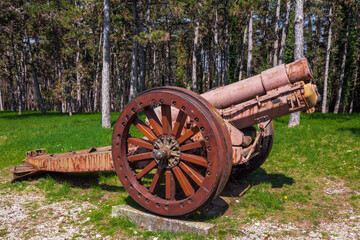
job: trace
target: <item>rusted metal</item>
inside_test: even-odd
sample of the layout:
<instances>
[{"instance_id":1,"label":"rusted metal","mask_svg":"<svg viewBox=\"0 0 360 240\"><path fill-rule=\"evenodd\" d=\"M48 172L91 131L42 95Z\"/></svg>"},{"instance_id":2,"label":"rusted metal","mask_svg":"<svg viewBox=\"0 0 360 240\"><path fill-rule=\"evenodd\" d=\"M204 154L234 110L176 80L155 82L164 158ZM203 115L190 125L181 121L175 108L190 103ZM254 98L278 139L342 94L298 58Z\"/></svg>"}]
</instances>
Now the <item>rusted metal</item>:
<instances>
[{"instance_id":1,"label":"rusted metal","mask_svg":"<svg viewBox=\"0 0 360 240\"><path fill-rule=\"evenodd\" d=\"M245 176L254 171L262 165L271 151L274 133L272 119L297 111L312 112L318 100L317 86L304 83L312 78L312 73L306 58L292 63L281 65L265 71L254 77L225 86L200 95L183 88L171 87L162 87L146 91L130 103L120 115L115 125L112 140L112 146L58 154L47 154L45 148L28 152L23 165L13 168L14 180L44 171L61 172L86 172L115 170L124 187L133 199L150 211L164 216L178 216L193 212L208 204L211 200L220 194L227 183L230 175ZM143 136L130 136L129 131L131 126L136 127ZM145 121L141 116L146 116Z\"/></svg>"}]
</instances>

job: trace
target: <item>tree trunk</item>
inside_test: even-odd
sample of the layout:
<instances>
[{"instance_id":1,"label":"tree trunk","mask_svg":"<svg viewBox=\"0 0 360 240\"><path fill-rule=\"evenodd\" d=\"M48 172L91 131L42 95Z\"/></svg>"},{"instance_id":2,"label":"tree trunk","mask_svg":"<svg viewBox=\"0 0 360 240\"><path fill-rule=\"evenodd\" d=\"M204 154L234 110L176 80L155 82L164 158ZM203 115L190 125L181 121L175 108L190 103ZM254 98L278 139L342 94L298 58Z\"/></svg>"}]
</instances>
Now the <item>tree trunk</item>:
<instances>
[{"instance_id":1,"label":"tree trunk","mask_svg":"<svg viewBox=\"0 0 360 240\"><path fill-rule=\"evenodd\" d=\"M291 0L288 0L286 3L286 12L285 21L282 30L282 34L280 47L279 56L279 61L278 65L282 64L283 62L284 55L285 51L286 39L288 31L290 18L291 4Z\"/></svg>"},{"instance_id":2,"label":"tree trunk","mask_svg":"<svg viewBox=\"0 0 360 240\"><path fill-rule=\"evenodd\" d=\"M8 61L8 66L6 63L5 66L5 71L8 75L10 88L10 95L11 93L10 102L10 109L11 111L15 111L16 108L15 103L15 96L13 82L13 77L11 69L11 64L10 53L8 52L6 52L6 56Z\"/></svg>"},{"instance_id":3,"label":"tree trunk","mask_svg":"<svg viewBox=\"0 0 360 240\"><path fill-rule=\"evenodd\" d=\"M278 54L279 36L279 32L280 14L280 10L281 0L277 0L276 14L275 29L275 35L274 48L273 65L274 67L278 65Z\"/></svg>"},{"instance_id":4,"label":"tree trunk","mask_svg":"<svg viewBox=\"0 0 360 240\"><path fill-rule=\"evenodd\" d=\"M195 21L196 27L195 25L194 38L193 48L192 61L192 88L194 92L198 92L197 79L197 60L196 56L198 44L199 34L199 21L198 16Z\"/></svg>"},{"instance_id":5,"label":"tree trunk","mask_svg":"<svg viewBox=\"0 0 360 240\"><path fill-rule=\"evenodd\" d=\"M349 113L350 115L353 111L354 100L356 88L358 75L359 68L359 64L360 56L359 48L358 47L357 54L357 58L356 62L355 75L354 80L353 87L351 95L351 98L349 110Z\"/></svg>"},{"instance_id":6,"label":"tree trunk","mask_svg":"<svg viewBox=\"0 0 360 240\"><path fill-rule=\"evenodd\" d=\"M38 106L43 114L46 114L46 110L44 106L42 98L38 80L37 74L35 66L34 61L32 50L29 37L27 37L26 35L28 48L30 61L32 76L33 76L34 86L37 98Z\"/></svg>"},{"instance_id":7,"label":"tree trunk","mask_svg":"<svg viewBox=\"0 0 360 240\"><path fill-rule=\"evenodd\" d=\"M295 3L295 15L294 32L295 36L294 53L294 60L302 59L304 56L304 37L303 33L304 23L304 15L303 10L304 4L304 0L296 0ZM290 114L290 118L289 120L288 127L293 127L299 125L300 121L300 113L302 112L297 112Z\"/></svg>"},{"instance_id":8,"label":"tree trunk","mask_svg":"<svg viewBox=\"0 0 360 240\"><path fill-rule=\"evenodd\" d=\"M228 76L229 58L229 40L230 42L229 29L228 12L229 11L225 10L225 31L224 37L225 37L224 49L224 53L223 70L223 84L226 85L228 84ZM225 6L225 8L226 10L227 6Z\"/></svg>"},{"instance_id":9,"label":"tree trunk","mask_svg":"<svg viewBox=\"0 0 360 240\"><path fill-rule=\"evenodd\" d=\"M139 65L140 69L139 83L139 87L140 93L144 91L145 91L145 85L146 67L146 45L144 44L140 44L140 61ZM138 29L139 27L138 33L144 32L142 20L142 1L139 1L139 5L138 9L139 13L138 22Z\"/></svg>"},{"instance_id":10,"label":"tree trunk","mask_svg":"<svg viewBox=\"0 0 360 240\"><path fill-rule=\"evenodd\" d=\"M80 41L78 38L76 43L77 47L76 56L75 62L76 66L76 98L77 112L81 112L82 111L81 86L81 75L80 70L81 66L80 59Z\"/></svg>"},{"instance_id":11,"label":"tree trunk","mask_svg":"<svg viewBox=\"0 0 360 240\"><path fill-rule=\"evenodd\" d=\"M344 49L342 59L342 60L339 83L337 95L334 109L334 113L337 114L339 111L343 86L345 72L345 68L347 55L348 46L349 34L351 19L351 11L352 13L351 5L349 8L347 20L347 24L346 31Z\"/></svg>"},{"instance_id":12,"label":"tree trunk","mask_svg":"<svg viewBox=\"0 0 360 240\"><path fill-rule=\"evenodd\" d=\"M332 33L332 10L333 6L331 4L329 11L329 18L328 16L329 24L328 37L327 41L326 56L325 70L324 77L324 86L322 98L322 113L326 113L327 98L328 82L328 78L329 66L331 49Z\"/></svg>"},{"instance_id":13,"label":"tree trunk","mask_svg":"<svg viewBox=\"0 0 360 240\"><path fill-rule=\"evenodd\" d=\"M2 98L1 89L0 90L0 111L4 111L3 102Z\"/></svg>"},{"instance_id":14,"label":"tree trunk","mask_svg":"<svg viewBox=\"0 0 360 240\"><path fill-rule=\"evenodd\" d=\"M252 10L251 10L249 22L249 26L248 43L248 50L247 67L247 76L248 78L252 76L252 69L251 71L252 65L252 59L253 41L253 15Z\"/></svg>"},{"instance_id":15,"label":"tree trunk","mask_svg":"<svg viewBox=\"0 0 360 240\"><path fill-rule=\"evenodd\" d=\"M218 79L218 20L218 4L216 0L216 7L215 18L214 35L214 60L213 58L214 64L214 87L218 87L219 84Z\"/></svg>"},{"instance_id":16,"label":"tree trunk","mask_svg":"<svg viewBox=\"0 0 360 240\"><path fill-rule=\"evenodd\" d=\"M97 56L96 71L95 75L94 92L94 112L97 112L98 110L98 93L99 85L98 87L99 81L99 75L100 61L100 57L102 45L102 36L103 38L102 28L100 31L99 44Z\"/></svg>"},{"instance_id":17,"label":"tree trunk","mask_svg":"<svg viewBox=\"0 0 360 240\"><path fill-rule=\"evenodd\" d=\"M104 23L103 27L104 32L103 43L103 59L102 80L102 127L107 128L111 128L110 107L110 52L110 0L104 0Z\"/></svg>"},{"instance_id":18,"label":"tree trunk","mask_svg":"<svg viewBox=\"0 0 360 240\"><path fill-rule=\"evenodd\" d=\"M137 0L133 0L133 34L132 53L132 67L130 84L129 97L129 102L133 100L136 97L137 93L137 89L138 73L137 71L138 65L137 61L138 43L135 37L137 34L137 14L136 10L137 6Z\"/></svg>"},{"instance_id":19,"label":"tree trunk","mask_svg":"<svg viewBox=\"0 0 360 240\"><path fill-rule=\"evenodd\" d=\"M169 86L170 84L170 39L171 35L172 34L168 33L168 38L167 36L168 40L166 42L165 57L166 57L165 80L165 86Z\"/></svg>"},{"instance_id":20,"label":"tree trunk","mask_svg":"<svg viewBox=\"0 0 360 240\"><path fill-rule=\"evenodd\" d=\"M242 79L242 73L244 69L243 70L244 66L244 62L245 46L247 38L248 27L248 23L246 21L246 26L245 26L243 38L242 45L240 53L241 57L240 55L240 63L239 76L238 80L241 81ZM248 14L248 18L249 20L249 16Z\"/></svg>"},{"instance_id":21,"label":"tree trunk","mask_svg":"<svg viewBox=\"0 0 360 240\"><path fill-rule=\"evenodd\" d=\"M13 35L12 34L11 38L14 61L15 76L17 85L17 91L18 107L18 111L19 115L22 115L23 110L22 95L22 89L20 85L20 78L17 61L15 50Z\"/></svg>"}]
</instances>

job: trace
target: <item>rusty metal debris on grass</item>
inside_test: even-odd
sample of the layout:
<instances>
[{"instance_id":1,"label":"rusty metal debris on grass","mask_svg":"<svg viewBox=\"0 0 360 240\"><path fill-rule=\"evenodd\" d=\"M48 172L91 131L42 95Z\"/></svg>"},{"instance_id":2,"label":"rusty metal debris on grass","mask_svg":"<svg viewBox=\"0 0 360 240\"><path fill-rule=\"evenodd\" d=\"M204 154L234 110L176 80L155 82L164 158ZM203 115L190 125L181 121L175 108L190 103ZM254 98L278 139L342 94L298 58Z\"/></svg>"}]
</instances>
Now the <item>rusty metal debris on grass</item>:
<instances>
[{"instance_id":1,"label":"rusty metal debris on grass","mask_svg":"<svg viewBox=\"0 0 360 240\"><path fill-rule=\"evenodd\" d=\"M271 151L274 133L272 119L297 111L313 112L319 96L315 85L306 82L313 77L307 59L302 59L295 62L278 66L265 71L258 75L226 86L221 87L200 95L185 89L176 87L160 87L146 91L130 103L119 116L114 128L111 147L93 148L87 150L58 154L47 154L44 149L28 152L23 164L13 169L14 180L29 176L39 171L68 172L115 171L124 187L133 199L150 211L165 216L181 216L201 209L222 192L231 174L246 176L261 166ZM131 136L130 131L131 126L141 133L141 137ZM141 120L145 114L146 120Z\"/></svg>"}]
</instances>

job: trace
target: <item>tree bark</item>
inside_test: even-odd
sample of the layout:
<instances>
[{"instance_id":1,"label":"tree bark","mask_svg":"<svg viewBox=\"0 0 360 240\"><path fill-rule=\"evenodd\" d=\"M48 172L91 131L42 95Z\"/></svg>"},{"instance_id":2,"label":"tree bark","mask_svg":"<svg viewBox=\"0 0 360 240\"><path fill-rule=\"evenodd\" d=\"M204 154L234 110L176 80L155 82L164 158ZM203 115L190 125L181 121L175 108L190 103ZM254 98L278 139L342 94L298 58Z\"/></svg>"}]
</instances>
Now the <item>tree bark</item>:
<instances>
[{"instance_id":1,"label":"tree bark","mask_svg":"<svg viewBox=\"0 0 360 240\"><path fill-rule=\"evenodd\" d=\"M194 92L198 92L197 79L197 60L196 56L198 44L199 34L199 21L198 16L195 21L195 25L194 38L193 48L192 59L192 87Z\"/></svg>"},{"instance_id":2,"label":"tree bark","mask_svg":"<svg viewBox=\"0 0 360 240\"><path fill-rule=\"evenodd\" d=\"M76 43L77 47L76 56L75 62L76 66L76 98L77 112L81 112L82 111L81 86L81 75L80 70L81 66L80 59L80 41L78 38Z\"/></svg>"},{"instance_id":3,"label":"tree bark","mask_svg":"<svg viewBox=\"0 0 360 240\"><path fill-rule=\"evenodd\" d=\"M139 88L140 92L146 91L145 90L145 85L146 67L146 49L147 51L146 45L142 43L141 45L140 43L140 61L139 65L140 69L139 84ZM142 1L139 1L139 5L138 9L139 13L138 22L138 28L139 28L138 32L140 33L144 31L143 27L142 18Z\"/></svg>"},{"instance_id":4,"label":"tree bark","mask_svg":"<svg viewBox=\"0 0 360 240\"><path fill-rule=\"evenodd\" d=\"M28 48L30 61L32 76L33 76L34 86L37 98L38 106L43 114L46 114L46 110L44 106L42 98L38 80L37 73L35 66L34 61L32 50L29 37L27 37L26 35Z\"/></svg>"},{"instance_id":5,"label":"tree bark","mask_svg":"<svg viewBox=\"0 0 360 240\"><path fill-rule=\"evenodd\" d=\"M248 50L247 67L247 76L248 78L252 76L252 60L253 42L253 14L252 10L251 10L249 22L249 26L248 43Z\"/></svg>"},{"instance_id":6,"label":"tree bark","mask_svg":"<svg viewBox=\"0 0 360 240\"><path fill-rule=\"evenodd\" d=\"M216 0L215 22L214 31L214 87L218 87L219 84L218 79L218 20L218 3Z\"/></svg>"},{"instance_id":7,"label":"tree bark","mask_svg":"<svg viewBox=\"0 0 360 240\"><path fill-rule=\"evenodd\" d=\"M225 33L224 35L225 39L224 48L224 52L223 71L223 84L226 85L228 84L228 77L229 59L229 44L230 40L229 31L229 23L228 19L229 19L228 15L228 11L226 10L227 6L225 6Z\"/></svg>"},{"instance_id":8,"label":"tree bark","mask_svg":"<svg viewBox=\"0 0 360 240\"><path fill-rule=\"evenodd\" d=\"M15 111L16 108L15 103L15 96L13 82L13 77L11 69L11 64L10 53L8 52L6 52L6 56L8 61L8 64L5 64L5 72L7 73L9 81L10 89L10 108L11 111Z\"/></svg>"},{"instance_id":9,"label":"tree bark","mask_svg":"<svg viewBox=\"0 0 360 240\"><path fill-rule=\"evenodd\" d=\"M328 35L326 53L326 59L324 77L324 86L322 98L322 113L326 113L327 98L328 82L328 78L329 66L331 49L332 33L332 22L333 24L332 17L332 10L333 6L331 5L329 9L329 18L328 16L329 24Z\"/></svg>"},{"instance_id":10,"label":"tree bark","mask_svg":"<svg viewBox=\"0 0 360 240\"><path fill-rule=\"evenodd\" d=\"M103 59L102 80L102 127L107 128L111 128L110 107L110 52L110 0L104 0L104 23L103 28L104 32L103 43Z\"/></svg>"},{"instance_id":11,"label":"tree bark","mask_svg":"<svg viewBox=\"0 0 360 240\"><path fill-rule=\"evenodd\" d=\"M170 53L170 37L171 35L169 31L166 43L165 56L166 60L165 73L165 86L169 86L170 84Z\"/></svg>"},{"instance_id":12,"label":"tree bark","mask_svg":"<svg viewBox=\"0 0 360 240\"><path fill-rule=\"evenodd\" d=\"M2 98L1 89L0 90L0 111L4 111L3 102Z\"/></svg>"},{"instance_id":13,"label":"tree bark","mask_svg":"<svg viewBox=\"0 0 360 240\"><path fill-rule=\"evenodd\" d=\"M278 54L279 36L279 32L280 14L280 10L281 0L277 0L276 14L275 29L275 35L274 48L273 65L274 67L278 65Z\"/></svg>"},{"instance_id":14,"label":"tree bark","mask_svg":"<svg viewBox=\"0 0 360 240\"><path fill-rule=\"evenodd\" d=\"M99 40L99 44L97 56L96 71L95 75L94 92L94 112L97 112L98 110L98 93L99 85L98 87L99 81L99 75L100 61L100 57L102 45L102 41L103 33L101 28L100 33Z\"/></svg>"},{"instance_id":15,"label":"tree bark","mask_svg":"<svg viewBox=\"0 0 360 240\"><path fill-rule=\"evenodd\" d=\"M241 57L240 55L240 63L239 76L238 80L241 81L242 79L242 73L244 69L243 70L244 66L244 62L245 46L247 38L248 26L248 22L246 22L246 26L245 26L243 38L242 45L240 53ZM248 14L248 20L249 18L250 14L249 16Z\"/></svg>"},{"instance_id":16,"label":"tree bark","mask_svg":"<svg viewBox=\"0 0 360 240\"><path fill-rule=\"evenodd\" d=\"M340 72L340 76L338 90L335 105L334 109L334 113L337 114L339 111L343 86L344 79L345 73L345 68L347 55L348 45L349 35L351 19L351 12L352 10L350 5L347 18L347 24L346 31L344 48L343 52L341 68Z\"/></svg>"},{"instance_id":17,"label":"tree bark","mask_svg":"<svg viewBox=\"0 0 360 240\"><path fill-rule=\"evenodd\" d=\"M291 5L291 1L289 0L286 3L286 13L284 25L282 29L282 34L280 47L279 56L279 61L278 65L282 64L283 62L284 55L285 51L286 39L288 31L290 18Z\"/></svg>"},{"instance_id":18,"label":"tree bark","mask_svg":"<svg viewBox=\"0 0 360 240\"><path fill-rule=\"evenodd\" d=\"M12 49L14 60L15 77L17 85L17 91L18 107L18 111L19 115L22 115L23 110L22 93L22 89L20 85L20 78L17 61L15 50L13 34L11 37Z\"/></svg>"},{"instance_id":19,"label":"tree bark","mask_svg":"<svg viewBox=\"0 0 360 240\"><path fill-rule=\"evenodd\" d=\"M304 0L296 0L295 3L295 23L294 28L295 38L294 55L294 59L295 61L304 57L304 37L303 33L304 23L304 15L303 10L304 4ZM290 113L290 118L289 120L288 127L293 127L299 125L300 121L300 113L302 112L295 112L291 114Z\"/></svg>"},{"instance_id":20,"label":"tree bark","mask_svg":"<svg viewBox=\"0 0 360 240\"><path fill-rule=\"evenodd\" d=\"M137 14L136 10L137 4L137 0L133 0L133 7L132 11L133 15L133 34L132 53L132 67L130 83L129 98L129 102L133 100L137 95L137 88L138 74L137 70L138 66L137 57L138 47L138 43L135 37L137 34Z\"/></svg>"},{"instance_id":21,"label":"tree bark","mask_svg":"<svg viewBox=\"0 0 360 240\"><path fill-rule=\"evenodd\" d=\"M357 54L357 58L356 62L355 75L354 80L353 87L351 95L351 98L349 110L349 114L351 114L353 112L353 108L355 95L356 88L358 75L360 58L360 54L359 54L360 52L358 47Z\"/></svg>"}]
</instances>

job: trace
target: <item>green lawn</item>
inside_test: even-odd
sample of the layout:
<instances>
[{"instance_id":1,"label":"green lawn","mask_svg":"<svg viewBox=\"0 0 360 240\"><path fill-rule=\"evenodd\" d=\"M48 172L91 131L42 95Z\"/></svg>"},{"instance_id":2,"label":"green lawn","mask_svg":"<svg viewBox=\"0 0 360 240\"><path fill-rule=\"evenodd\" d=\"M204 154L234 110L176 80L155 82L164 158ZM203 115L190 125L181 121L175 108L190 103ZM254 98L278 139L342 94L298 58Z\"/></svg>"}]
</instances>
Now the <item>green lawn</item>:
<instances>
[{"instance_id":1,"label":"green lawn","mask_svg":"<svg viewBox=\"0 0 360 240\"><path fill-rule=\"evenodd\" d=\"M346 208L359 214L360 190L360 114L345 115L323 114L314 113L309 115L302 114L301 125L293 128L287 128L288 116L275 120L275 139L271 154L263 166L244 180L251 187L242 197L230 201L228 212L224 215L205 219L205 221L214 222L217 226L210 237L222 238L235 233L245 224L253 219L266 219L270 217L280 222L306 223L309 229L323 221L330 221L335 217L341 217L343 213L338 210ZM143 239L157 236L164 238L172 238L180 236L176 234L150 232L139 229L125 219L110 219L111 206L119 204L137 204L126 194L115 173L100 173L69 175L53 175L31 181L27 181L10 184L9 168L20 164L27 151L45 147L48 153L56 153L110 145L111 141L112 129L101 129L101 115L96 113L67 115L50 112L44 117L38 112L25 112L21 117L12 112L0 112L0 175L3 183L1 188L21 192L31 184L35 190L44 194L47 202L70 200L75 201L88 201L98 207L85 215L91 219L83 224L93 224L101 232L115 237L138 236ZM343 192L340 194L326 194L327 189L334 189ZM114 124L119 113L112 113L112 123ZM189 234L181 237L185 238L195 237Z\"/></svg>"}]
</instances>

